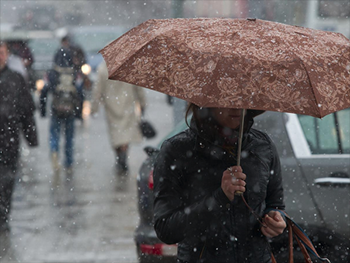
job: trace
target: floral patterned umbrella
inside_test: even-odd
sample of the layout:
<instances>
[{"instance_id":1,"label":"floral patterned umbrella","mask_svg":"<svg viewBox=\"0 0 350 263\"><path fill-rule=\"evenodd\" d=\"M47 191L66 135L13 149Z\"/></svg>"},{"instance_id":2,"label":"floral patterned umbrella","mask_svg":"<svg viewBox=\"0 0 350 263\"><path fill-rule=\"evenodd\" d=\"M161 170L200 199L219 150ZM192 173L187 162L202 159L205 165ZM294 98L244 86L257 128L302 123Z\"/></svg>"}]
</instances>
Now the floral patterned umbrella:
<instances>
[{"instance_id":1,"label":"floral patterned umbrella","mask_svg":"<svg viewBox=\"0 0 350 263\"><path fill-rule=\"evenodd\" d=\"M198 19L158 19L149 20L132 29L100 51L107 63L110 79L119 80L165 93L193 103L202 107L223 107L266 110L304 114L320 118L335 111L350 107L350 40L340 34L287 25L279 23L255 19L196 18Z\"/></svg>"}]
</instances>

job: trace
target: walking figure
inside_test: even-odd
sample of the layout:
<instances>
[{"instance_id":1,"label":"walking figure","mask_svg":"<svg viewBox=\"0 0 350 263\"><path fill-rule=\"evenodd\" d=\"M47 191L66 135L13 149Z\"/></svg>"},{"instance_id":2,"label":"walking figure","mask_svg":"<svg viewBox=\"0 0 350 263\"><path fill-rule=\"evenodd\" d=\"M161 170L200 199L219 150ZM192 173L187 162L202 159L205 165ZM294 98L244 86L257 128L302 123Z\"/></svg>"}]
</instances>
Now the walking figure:
<instances>
[{"instance_id":1,"label":"walking figure","mask_svg":"<svg viewBox=\"0 0 350 263\"><path fill-rule=\"evenodd\" d=\"M65 137L65 160L64 165L67 176L71 176L73 173L73 164L74 160L73 155L74 148L75 118L80 113L81 101L81 90L78 89L76 85L76 75L74 69L72 52L65 44L63 39L61 48L57 52L54 58L55 67L48 72L48 80L41 92L40 101L41 116L46 117L46 104L49 91L53 96L51 106L50 115L51 119L50 126L50 134L49 139L51 158L54 174L54 178L58 179L61 167L59 160L60 136L61 128L62 126Z\"/></svg>"},{"instance_id":2,"label":"walking figure","mask_svg":"<svg viewBox=\"0 0 350 263\"><path fill-rule=\"evenodd\" d=\"M146 105L145 96L142 88L125 83L108 80L108 70L104 61L98 66L98 77L94 90L91 114L97 113L100 103L104 105L109 130L111 145L115 152L116 160L116 172L118 176L123 177L127 176L129 169L127 164L129 144L142 141L142 137L139 126L140 116L137 112L138 108L143 114Z\"/></svg>"},{"instance_id":3,"label":"walking figure","mask_svg":"<svg viewBox=\"0 0 350 263\"><path fill-rule=\"evenodd\" d=\"M0 234L10 230L9 221L9 216L11 209L11 199L15 183L15 179L18 169L18 162L20 150L20 130L24 134L23 138L27 141L29 146L37 146L38 142L36 129L36 125L33 112L35 108L33 100L29 90L26 86L24 78L18 73L9 69L7 65L9 52L6 43L0 40Z\"/></svg>"}]
</instances>

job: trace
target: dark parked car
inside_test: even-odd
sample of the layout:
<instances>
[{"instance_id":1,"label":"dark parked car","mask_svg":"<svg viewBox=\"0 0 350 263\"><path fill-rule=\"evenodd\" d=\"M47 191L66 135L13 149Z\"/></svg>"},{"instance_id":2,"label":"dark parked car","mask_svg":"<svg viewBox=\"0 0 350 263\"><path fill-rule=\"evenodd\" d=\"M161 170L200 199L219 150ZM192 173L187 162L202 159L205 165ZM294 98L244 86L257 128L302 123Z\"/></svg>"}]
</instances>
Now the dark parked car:
<instances>
[{"instance_id":1,"label":"dark parked car","mask_svg":"<svg viewBox=\"0 0 350 263\"><path fill-rule=\"evenodd\" d=\"M275 143L280 155L284 182L286 211L307 233L321 256L326 256L334 263L350 263L350 108L334 114L329 115L320 120L312 117L285 113L267 112L256 118L254 127L267 133ZM153 226L153 163L158 152L158 148L145 147L148 157L140 168L138 178L138 206L140 217L140 221L135 233L135 240L140 263L153 262L175 262L177 249L176 245L166 245L157 238ZM273 239L271 245L278 262L287 262L286 234ZM167 138L187 128L185 121L176 127ZM302 255L295 253L295 262L304 262Z\"/></svg>"}]
</instances>

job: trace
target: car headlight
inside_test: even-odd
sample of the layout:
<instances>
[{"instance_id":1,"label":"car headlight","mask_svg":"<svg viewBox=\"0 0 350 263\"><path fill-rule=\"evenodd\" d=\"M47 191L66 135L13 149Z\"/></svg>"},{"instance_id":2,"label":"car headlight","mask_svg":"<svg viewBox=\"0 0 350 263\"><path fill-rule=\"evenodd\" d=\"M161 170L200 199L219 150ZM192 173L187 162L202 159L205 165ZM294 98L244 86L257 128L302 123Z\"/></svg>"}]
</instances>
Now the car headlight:
<instances>
[{"instance_id":1,"label":"car headlight","mask_svg":"<svg viewBox=\"0 0 350 263\"><path fill-rule=\"evenodd\" d=\"M85 64L81 66L81 70L83 74L88 75L90 74L91 70L91 66L87 64Z\"/></svg>"}]
</instances>

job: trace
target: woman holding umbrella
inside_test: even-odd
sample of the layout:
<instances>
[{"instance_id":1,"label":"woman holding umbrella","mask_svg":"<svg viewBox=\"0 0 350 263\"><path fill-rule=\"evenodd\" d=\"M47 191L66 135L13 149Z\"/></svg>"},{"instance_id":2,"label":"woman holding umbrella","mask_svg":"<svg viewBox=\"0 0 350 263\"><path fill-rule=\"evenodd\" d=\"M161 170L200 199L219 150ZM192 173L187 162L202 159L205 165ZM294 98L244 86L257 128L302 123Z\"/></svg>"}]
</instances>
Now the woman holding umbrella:
<instances>
[{"instance_id":1,"label":"woman holding umbrella","mask_svg":"<svg viewBox=\"0 0 350 263\"><path fill-rule=\"evenodd\" d=\"M338 33L316 30L256 19L192 18L186 19L151 19L132 29L100 51L108 66L109 78L137 85L185 100L198 106L191 105L193 116L189 129L164 142L155 165L154 176L155 201L154 206L155 229L159 238L166 243L178 243L178 262L272 262L266 237L273 237L283 232L286 225L282 215L284 210L280 163L276 150L271 140L265 133L252 129L253 118L263 110L301 114L321 118L333 112L347 108L350 104L349 87L350 40ZM313 247L309 239L303 239L309 242L308 248Z\"/></svg>"},{"instance_id":2,"label":"woman holding umbrella","mask_svg":"<svg viewBox=\"0 0 350 263\"><path fill-rule=\"evenodd\" d=\"M241 166L234 166L237 162L237 144L241 110L237 109L213 108L201 108L191 103L189 110L193 110L193 116L188 129L164 142L155 164L154 175L154 186L155 198L154 207L155 229L159 238L164 242L171 244L178 243L178 262L270 262L271 254L266 237L274 237L282 233L286 226L285 220L278 210L284 210L282 180L279 158L274 145L269 137L265 133L251 128L253 124L253 118L264 111L248 110L245 119L242 153ZM236 192L243 192L241 196Z\"/></svg>"}]
</instances>

